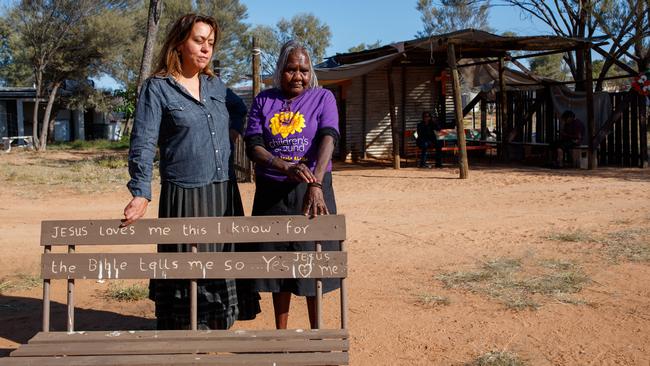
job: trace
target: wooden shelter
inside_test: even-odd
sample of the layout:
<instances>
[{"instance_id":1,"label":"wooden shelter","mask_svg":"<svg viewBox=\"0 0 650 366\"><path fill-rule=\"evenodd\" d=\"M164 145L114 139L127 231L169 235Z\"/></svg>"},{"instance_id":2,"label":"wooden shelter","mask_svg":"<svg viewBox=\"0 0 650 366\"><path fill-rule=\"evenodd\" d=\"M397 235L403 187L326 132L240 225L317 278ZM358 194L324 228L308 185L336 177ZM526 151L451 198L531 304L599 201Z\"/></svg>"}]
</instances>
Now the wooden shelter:
<instances>
[{"instance_id":1,"label":"wooden shelter","mask_svg":"<svg viewBox=\"0 0 650 366\"><path fill-rule=\"evenodd\" d=\"M523 143L535 130L538 142L545 143L553 141L558 130L557 115L563 111L553 111L548 88L555 83L532 75L517 59L539 55L579 50L585 52L586 70L591 70L591 50L597 40L568 38L553 36L506 37L470 29L456 32L392 44L371 50L335 55L315 69L320 83L335 92L339 103L341 139L338 154L340 159L370 157L393 160L395 168L400 169L400 158L410 150L405 148L414 143L405 132L414 130L421 117L422 111L432 111L444 120L453 124L457 130L459 154L460 178L468 177L467 152L465 146L463 117L479 103L484 111L488 103L496 103L497 146L500 156L508 160L510 137L516 135ZM461 103L461 85L457 69L487 63L498 63L498 75L495 79L496 101L490 101L487 94L481 93L463 107ZM586 124L588 135L589 168L593 168L598 158L597 149L610 134L615 118L611 118L598 131L594 125L592 80L588 77L578 82L585 86L587 107ZM644 138L646 129L643 111L638 110L633 113L637 141ZM637 160L647 162L647 145L641 141L636 145ZM481 117L482 138L485 138L486 129L485 112ZM528 51L525 56L511 57L510 51ZM508 60L522 71L509 70L505 66ZM514 77L528 80L513 82ZM628 143L635 138L628 133ZM625 154L622 148L614 151ZM640 103L633 103L640 109Z\"/></svg>"}]
</instances>

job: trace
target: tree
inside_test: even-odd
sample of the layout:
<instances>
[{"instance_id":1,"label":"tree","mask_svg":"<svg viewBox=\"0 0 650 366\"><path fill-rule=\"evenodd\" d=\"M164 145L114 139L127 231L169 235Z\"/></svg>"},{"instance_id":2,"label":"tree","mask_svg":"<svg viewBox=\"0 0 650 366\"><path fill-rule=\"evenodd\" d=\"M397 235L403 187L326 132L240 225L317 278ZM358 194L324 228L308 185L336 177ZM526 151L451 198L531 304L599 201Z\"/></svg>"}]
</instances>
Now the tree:
<instances>
[{"instance_id":1,"label":"tree","mask_svg":"<svg viewBox=\"0 0 650 366\"><path fill-rule=\"evenodd\" d=\"M600 29L609 38L611 42L604 56L605 60L597 77L596 90L602 90L605 82L603 80L612 68L616 68L615 61L628 57L633 60L639 73L647 70L650 65L650 2L637 0L621 0L612 2L608 12L594 12L593 16Z\"/></svg>"},{"instance_id":2,"label":"tree","mask_svg":"<svg viewBox=\"0 0 650 366\"><path fill-rule=\"evenodd\" d=\"M415 35L419 38L426 37L436 34L447 33L468 28L490 31L488 24L488 15L490 4L490 0L441 0L437 5L431 0L418 0L416 8L421 14L421 18L424 28Z\"/></svg>"},{"instance_id":3,"label":"tree","mask_svg":"<svg viewBox=\"0 0 650 366\"><path fill-rule=\"evenodd\" d=\"M611 42L608 50L600 52L606 59L597 78L596 90L602 90L603 80L615 62L629 56L636 62L638 71L644 71L650 63L650 2L642 0L570 0L553 2L540 0L504 0L505 2L518 7L528 16L540 20L550 26L556 34L561 36L586 38L591 37L598 32L605 34ZM565 60L569 66L574 80L584 80L584 62L581 50L567 53ZM579 89L583 86L578 83L575 88Z\"/></svg>"},{"instance_id":4,"label":"tree","mask_svg":"<svg viewBox=\"0 0 650 366\"><path fill-rule=\"evenodd\" d=\"M11 86L31 86L33 75L28 65L27 55L19 44L19 37L9 24L9 19L4 18L0 18L0 85Z\"/></svg>"},{"instance_id":5,"label":"tree","mask_svg":"<svg viewBox=\"0 0 650 366\"><path fill-rule=\"evenodd\" d=\"M591 16L594 2L590 0L577 0L556 1L552 2L541 0L503 0L507 3L519 7L523 14L531 18L535 18L545 23L559 36L585 38L593 36L596 29L596 25ZM582 50L577 50L574 52L567 52L565 60L569 67L573 76L574 80L584 80L584 63ZM576 85L576 89L580 89L580 85Z\"/></svg>"},{"instance_id":6,"label":"tree","mask_svg":"<svg viewBox=\"0 0 650 366\"><path fill-rule=\"evenodd\" d=\"M287 41L293 39L301 42L306 45L310 54L314 64L320 63L325 55L326 48L330 46L331 32L329 26L314 15L309 13L302 13L294 16L288 20L284 18L280 19L276 24L275 28L270 26L258 25L250 30L248 39L255 35L259 46L262 51L262 73L267 75L272 74L275 68L281 47Z\"/></svg>"},{"instance_id":7,"label":"tree","mask_svg":"<svg viewBox=\"0 0 650 366\"><path fill-rule=\"evenodd\" d=\"M530 59L530 69L534 74L559 81L567 81L569 72L563 60L563 55L558 53L549 55L535 57Z\"/></svg>"},{"instance_id":8,"label":"tree","mask_svg":"<svg viewBox=\"0 0 650 366\"><path fill-rule=\"evenodd\" d=\"M381 47L382 45L381 41L377 40L376 42L369 44L361 43L348 49L348 52L359 52L361 51L373 49Z\"/></svg>"},{"instance_id":9,"label":"tree","mask_svg":"<svg viewBox=\"0 0 650 366\"><path fill-rule=\"evenodd\" d=\"M305 44L312 58L314 64L321 62L325 55L325 50L330 44L331 32L329 26L323 22L313 14L309 13L300 13L293 16L290 20L282 19L277 23L277 28L279 32L281 43L284 43L290 39L294 39Z\"/></svg>"},{"instance_id":10,"label":"tree","mask_svg":"<svg viewBox=\"0 0 650 366\"><path fill-rule=\"evenodd\" d=\"M32 120L33 141L40 151L46 148L51 112L59 89L66 79L84 80L92 74L98 72L104 54L110 51L111 45L116 43L113 37L120 32L115 28L99 28L101 16L104 12L121 11L125 10L126 2L117 0L45 0L31 1L23 0L10 13L11 24L15 26L14 31L19 35L20 43L32 68L36 89L36 98ZM40 99L44 96L44 91L50 92L42 122L41 134L38 136L38 115Z\"/></svg>"},{"instance_id":11,"label":"tree","mask_svg":"<svg viewBox=\"0 0 650 366\"><path fill-rule=\"evenodd\" d=\"M246 74L250 72L248 56L250 51L247 46L249 43L247 31L249 26L243 22L248 17L247 8L244 4L240 4L239 0L203 0L197 2L197 10L199 13L208 14L214 17L220 28L220 34L216 49L213 58L219 62L220 76L229 84L234 84L241 80Z\"/></svg>"},{"instance_id":12,"label":"tree","mask_svg":"<svg viewBox=\"0 0 650 366\"><path fill-rule=\"evenodd\" d=\"M251 37L256 37L257 42L257 46L261 51L261 73L264 75L271 75L274 71L281 46L280 36L277 33L276 29L270 26L262 25L257 25L250 30L249 33Z\"/></svg>"},{"instance_id":13,"label":"tree","mask_svg":"<svg viewBox=\"0 0 650 366\"><path fill-rule=\"evenodd\" d=\"M136 85L136 91L139 92L144 81L144 79L148 77L151 71L151 66L153 57L154 47L162 13L163 0L149 0L149 8L147 26L146 35L143 49L141 62ZM127 125L127 130L130 131L130 129Z\"/></svg>"}]
</instances>

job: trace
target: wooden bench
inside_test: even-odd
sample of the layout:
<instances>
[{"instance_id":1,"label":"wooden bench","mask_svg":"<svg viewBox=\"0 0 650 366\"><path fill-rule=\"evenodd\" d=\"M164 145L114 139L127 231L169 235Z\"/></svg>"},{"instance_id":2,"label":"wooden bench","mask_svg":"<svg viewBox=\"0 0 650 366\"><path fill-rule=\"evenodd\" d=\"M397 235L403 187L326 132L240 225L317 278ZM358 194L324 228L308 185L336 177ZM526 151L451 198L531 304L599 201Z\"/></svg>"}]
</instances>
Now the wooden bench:
<instances>
[{"instance_id":1,"label":"wooden bench","mask_svg":"<svg viewBox=\"0 0 650 366\"><path fill-rule=\"evenodd\" d=\"M417 164L419 160L420 149L415 142L414 131L405 131L405 144L404 149L407 165L409 157L414 156L415 158L415 163ZM492 149L496 146L486 143L485 141L467 140L466 149L468 151L481 151L484 153L491 149ZM455 143L447 144L448 141L443 141L442 152L451 152L455 155L459 152L459 147ZM427 149L429 152L429 157L435 157L435 146L433 145Z\"/></svg>"},{"instance_id":2,"label":"wooden bench","mask_svg":"<svg viewBox=\"0 0 650 366\"><path fill-rule=\"evenodd\" d=\"M41 227L43 294L43 329L24 345L11 353L9 357L0 359L0 365L283 365L347 365L349 345L346 292L347 256L344 243L346 232L344 216L330 215L311 219L301 216L142 219L127 228L119 228L120 220L44 221ZM317 330L197 330L197 280L213 278L313 278L316 283ZM190 316L192 330L148 331L79 331L75 329L75 283L77 279L111 280L116 279L189 279L191 297ZM240 246L255 242L277 242L281 241L316 241L315 250L307 252L197 252L197 243L235 243ZM144 243L170 244L175 243L191 243L192 253L76 253L77 246L140 244ZM340 278L340 329L322 329L322 278ZM63 279L67 281L67 331L50 331L50 280ZM322 252L320 242L326 240L341 240L340 251ZM52 247L67 246L67 252L53 252Z\"/></svg>"},{"instance_id":3,"label":"wooden bench","mask_svg":"<svg viewBox=\"0 0 650 366\"><path fill-rule=\"evenodd\" d=\"M20 146L28 147L26 148L34 149L33 141L33 137L31 136L13 136L9 137L2 137L3 144L3 148L4 152L9 153L11 150L13 141L23 140L25 144Z\"/></svg>"},{"instance_id":4,"label":"wooden bench","mask_svg":"<svg viewBox=\"0 0 650 366\"><path fill-rule=\"evenodd\" d=\"M548 163L550 159L549 145L548 143L526 142L520 142L515 141L507 143L510 145L522 147L522 160L530 162L544 163ZM588 169L588 145L580 145L574 147L565 153L570 161L572 167L578 169Z\"/></svg>"}]
</instances>

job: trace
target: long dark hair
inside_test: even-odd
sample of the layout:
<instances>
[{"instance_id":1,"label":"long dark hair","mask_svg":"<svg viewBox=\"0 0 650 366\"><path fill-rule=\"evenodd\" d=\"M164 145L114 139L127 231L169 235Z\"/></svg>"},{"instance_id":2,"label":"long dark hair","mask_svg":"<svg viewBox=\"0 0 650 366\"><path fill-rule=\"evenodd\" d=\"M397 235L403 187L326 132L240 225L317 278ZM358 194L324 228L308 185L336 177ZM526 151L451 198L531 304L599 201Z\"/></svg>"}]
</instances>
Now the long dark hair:
<instances>
[{"instance_id":1,"label":"long dark hair","mask_svg":"<svg viewBox=\"0 0 650 366\"><path fill-rule=\"evenodd\" d=\"M201 15L191 13L182 16L176 21L168 33L158 57L157 65L152 75L160 76L179 75L181 72L181 60L180 55L176 48L183 43L190 37L194 24L201 22L210 26L213 30L215 34L215 45L219 35L219 28L215 19L209 16ZM214 77L214 73L211 67L211 62L201 72Z\"/></svg>"}]
</instances>

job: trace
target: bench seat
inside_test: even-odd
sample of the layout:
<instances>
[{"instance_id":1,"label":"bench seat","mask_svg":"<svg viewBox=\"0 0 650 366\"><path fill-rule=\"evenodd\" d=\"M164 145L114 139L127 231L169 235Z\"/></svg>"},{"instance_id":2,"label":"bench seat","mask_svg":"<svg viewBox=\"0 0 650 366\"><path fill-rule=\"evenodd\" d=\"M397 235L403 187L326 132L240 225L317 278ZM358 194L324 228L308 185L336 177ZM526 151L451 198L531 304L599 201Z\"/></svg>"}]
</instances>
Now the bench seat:
<instances>
[{"instance_id":1,"label":"bench seat","mask_svg":"<svg viewBox=\"0 0 650 366\"><path fill-rule=\"evenodd\" d=\"M181 365L231 365L244 364L267 365L347 365L349 348L348 331L343 329L293 330L223 330L189 331L176 330L164 331L126 331L50 332L41 332L34 336L27 344L12 352L10 358L0 359L0 366L21 365Z\"/></svg>"}]
</instances>

